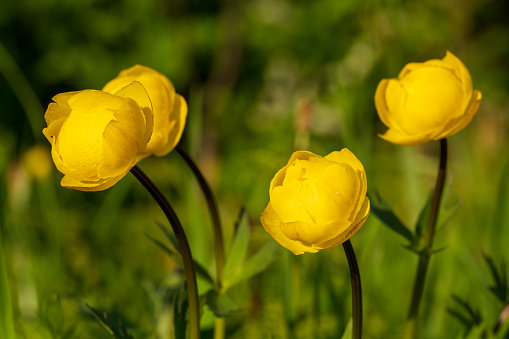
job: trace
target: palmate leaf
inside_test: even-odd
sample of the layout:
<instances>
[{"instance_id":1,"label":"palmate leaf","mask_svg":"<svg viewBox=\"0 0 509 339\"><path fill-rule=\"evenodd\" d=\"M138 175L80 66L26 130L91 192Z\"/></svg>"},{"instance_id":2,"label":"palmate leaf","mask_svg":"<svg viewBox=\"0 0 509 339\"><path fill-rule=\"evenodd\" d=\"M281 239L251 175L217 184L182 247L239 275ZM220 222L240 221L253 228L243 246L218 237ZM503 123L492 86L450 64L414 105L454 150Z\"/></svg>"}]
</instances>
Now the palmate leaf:
<instances>
[{"instance_id":1,"label":"palmate leaf","mask_svg":"<svg viewBox=\"0 0 509 339\"><path fill-rule=\"evenodd\" d=\"M509 291L506 266L505 260L501 260L500 269L497 268L492 258L486 255L485 254L485 259L490 269L490 271L493 281L493 285L488 288L496 298L505 305L509 300Z\"/></svg>"},{"instance_id":2,"label":"palmate leaf","mask_svg":"<svg viewBox=\"0 0 509 339\"><path fill-rule=\"evenodd\" d=\"M119 318L116 320L108 318L106 312L100 312L93 308L85 302L85 305L91 312L96 319L110 335L117 339L134 339L134 337L128 333L123 322L121 318Z\"/></svg>"},{"instance_id":3,"label":"palmate leaf","mask_svg":"<svg viewBox=\"0 0 509 339\"><path fill-rule=\"evenodd\" d=\"M447 312L457 319L462 324L465 329L465 337L469 337L469 333L471 332L473 328L476 328L480 326L482 322L482 317L479 311L474 309L467 301L462 299L456 295L451 295L456 304L455 308L447 308Z\"/></svg>"}]
</instances>

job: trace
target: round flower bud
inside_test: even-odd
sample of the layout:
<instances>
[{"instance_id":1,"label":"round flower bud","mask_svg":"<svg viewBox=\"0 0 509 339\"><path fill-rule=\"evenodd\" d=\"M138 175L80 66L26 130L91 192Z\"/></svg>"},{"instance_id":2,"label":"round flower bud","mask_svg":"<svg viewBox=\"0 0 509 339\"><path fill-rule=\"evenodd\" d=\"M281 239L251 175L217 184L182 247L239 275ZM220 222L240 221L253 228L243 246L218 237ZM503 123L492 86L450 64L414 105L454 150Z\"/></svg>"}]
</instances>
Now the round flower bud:
<instances>
[{"instance_id":1,"label":"round flower bud","mask_svg":"<svg viewBox=\"0 0 509 339\"><path fill-rule=\"evenodd\" d=\"M140 65L136 65L128 69L121 71L117 77L109 82L104 86L103 91L114 93L120 89L133 81L138 81L145 87L152 103L154 118L154 128L151 139L148 144L146 149L143 153L143 157L147 157L151 155L164 156L174 149L181 137L184 129L188 109L187 104L183 97L175 92L175 88L168 78L162 74L150 68Z\"/></svg>"},{"instance_id":2,"label":"round flower bud","mask_svg":"<svg viewBox=\"0 0 509 339\"><path fill-rule=\"evenodd\" d=\"M383 123L390 129L380 137L395 144L402 145L419 145L430 141L449 137L465 127L472 119L479 107L481 100L481 93L477 90L473 90L471 77L467 69L461 61L449 51L442 60L435 59L420 63L410 63L405 66L397 78L389 79L384 79L379 83L375 95L375 103L378 114Z\"/></svg>"},{"instance_id":3,"label":"round flower bud","mask_svg":"<svg viewBox=\"0 0 509 339\"><path fill-rule=\"evenodd\" d=\"M109 188L121 179L141 159L141 155L145 150L153 128L151 103L147 93L142 85L138 82L133 82L114 94L93 90L88 90L58 94L54 97L45 114L45 119L48 126L42 131L52 146L52 157L57 169L65 175L61 182L61 186L84 191L97 191Z\"/></svg>"},{"instance_id":4,"label":"round flower bud","mask_svg":"<svg viewBox=\"0 0 509 339\"><path fill-rule=\"evenodd\" d=\"M297 255L306 252L314 253L319 250L333 247L348 240L364 223L369 213L370 207L369 201L366 196L367 182L364 167L354 154L345 148L339 152L333 152L323 158L308 151L300 151L293 153L287 165L277 172L270 184L270 201L261 217L261 221L265 229L277 242Z\"/></svg>"}]
</instances>

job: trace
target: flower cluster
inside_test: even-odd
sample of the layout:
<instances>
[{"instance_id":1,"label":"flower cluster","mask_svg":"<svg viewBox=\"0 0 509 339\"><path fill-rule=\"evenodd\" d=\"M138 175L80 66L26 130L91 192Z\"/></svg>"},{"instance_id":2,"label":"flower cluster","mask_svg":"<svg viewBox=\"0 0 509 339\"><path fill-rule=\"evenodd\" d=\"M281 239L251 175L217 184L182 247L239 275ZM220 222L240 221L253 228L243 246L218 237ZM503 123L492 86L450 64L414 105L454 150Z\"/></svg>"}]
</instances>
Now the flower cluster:
<instances>
[{"instance_id":1,"label":"flower cluster","mask_svg":"<svg viewBox=\"0 0 509 339\"><path fill-rule=\"evenodd\" d=\"M52 156L57 169L64 174L61 184L65 187L85 191L97 191L109 188L125 176L138 161L151 155L162 156L170 152L179 141L183 131L187 114L187 105L184 99L176 93L172 83L162 74L147 67L137 65L122 72L101 90L86 90L59 94L54 97L46 112L45 117L48 127L42 131L52 146Z\"/></svg>"}]
</instances>

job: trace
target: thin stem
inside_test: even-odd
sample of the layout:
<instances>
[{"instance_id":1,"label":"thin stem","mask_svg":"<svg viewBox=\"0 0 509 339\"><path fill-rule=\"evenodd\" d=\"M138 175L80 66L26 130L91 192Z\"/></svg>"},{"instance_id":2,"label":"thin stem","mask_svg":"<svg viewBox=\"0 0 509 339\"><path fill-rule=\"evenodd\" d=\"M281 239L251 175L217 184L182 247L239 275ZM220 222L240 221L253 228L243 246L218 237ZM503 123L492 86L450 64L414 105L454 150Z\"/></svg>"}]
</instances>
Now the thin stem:
<instances>
[{"instance_id":1,"label":"thin stem","mask_svg":"<svg viewBox=\"0 0 509 339\"><path fill-rule=\"evenodd\" d=\"M186 151L178 144L175 149L178 153L186 162L196 177L207 202L212 221L214 236L216 267L216 279L217 287L220 291L223 285L222 280L224 264L224 247L222 230L218 208L211 189L198 167ZM225 335L226 322L224 318L215 317L214 334L214 339L223 339Z\"/></svg>"},{"instance_id":2,"label":"thin stem","mask_svg":"<svg viewBox=\"0 0 509 339\"><path fill-rule=\"evenodd\" d=\"M440 203L444 185L447 160L447 141L445 138L440 140L440 160L438 173L436 181L434 193L428 218L424 238L424 250L420 253L418 266L414 283L413 293L406 324L405 334L405 338L410 339L414 338L416 333L416 326L420 304L424 290L425 282L426 277L430 261L433 243L439 211Z\"/></svg>"},{"instance_id":3,"label":"thin stem","mask_svg":"<svg viewBox=\"0 0 509 339\"><path fill-rule=\"evenodd\" d=\"M149 192L162 209L171 225L175 235L182 255L188 295L189 307L189 315L190 339L200 339L199 316L199 303L196 278L196 274L190 248L184 231L177 215L168 201L156 186L138 166L134 166L131 170L131 172Z\"/></svg>"},{"instance_id":4,"label":"thin stem","mask_svg":"<svg viewBox=\"0 0 509 339\"><path fill-rule=\"evenodd\" d=\"M200 187L206 199L209 211L211 216L214 234L214 235L216 266L217 284L220 290L222 286L222 279L224 263L224 248L223 237L219 213L212 191L201 172L195 163L183 148L178 144L175 149L186 162L198 180Z\"/></svg>"},{"instance_id":5,"label":"thin stem","mask_svg":"<svg viewBox=\"0 0 509 339\"><path fill-rule=\"evenodd\" d=\"M362 336L363 314L362 303L362 293L360 273L356 258L356 256L352 245L350 239L349 239L343 243L343 247L346 255L349 266L351 276L352 296L352 314L353 322L352 339L360 339Z\"/></svg>"}]
</instances>

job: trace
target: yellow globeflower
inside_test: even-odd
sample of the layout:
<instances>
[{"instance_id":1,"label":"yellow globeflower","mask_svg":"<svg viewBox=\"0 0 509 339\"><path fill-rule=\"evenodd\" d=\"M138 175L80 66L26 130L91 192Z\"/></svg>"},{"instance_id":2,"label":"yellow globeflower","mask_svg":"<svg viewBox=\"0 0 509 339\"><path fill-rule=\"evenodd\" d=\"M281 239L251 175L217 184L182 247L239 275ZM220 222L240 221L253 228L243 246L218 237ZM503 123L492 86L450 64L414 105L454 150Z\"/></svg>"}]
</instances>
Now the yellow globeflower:
<instances>
[{"instance_id":1,"label":"yellow globeflower","mask_svg":"<svg viewBox=\"0 0 509 339\"><path fill-rule=\"evenodd\" d=\"M160 73L150 68L140 65L136 65L128 69L121 71L117 77L109 82L104 86L103 90L112 94L133 81L139 81L146 89L153 105L154 121L154 130L150 141L143 155L145 157L152 155L163 156L169 153L178 143L182 135L186 120L188 108L186 102L182 96L176 93L173 85L167 77Z\"/></svg>"},{"instance_id":2,"label":"yellow globeflower","mask_svg":"<svg viewBox=\"0 0 509 339\"><path fill-rule=\"evenodd\" d=\"M323 158L308 151L300 151L293 153L287 165L277 172L270 184L270 201L261 217L261 221L266 231L279 243L297 255L306 252L314 253L319 250L333 247L348 240L364 223L369 213L370 207L369 201L366 196L367 182L364 167L354 154L346 148L338 152L333 152Z\"/></svg>"},{"instance_id":3,"label":"yellow globeflower","mask_svg":"<svg viewBox=\"0 0 509 339\"><path fill-rule=\"evenodd\" d=\"M405 66L397 78L389 79L383 79L378 85L375 96L375 103L378 114L383 123L390 129L380 137L395 144L404 145L419 145L432 140L437 140L451 136L466 126L472 119L479 107L481 100L481 93L477 90L473 90L471 77L467 69L461 61L448 51L442 60L435 59L420 63L410 63Z\"/></svg>"},{"instance_id":4,"label":"yellow globeflower","mask_svg":"<svg viewBox=\"0 0 509 339\"><path fill-rule=\"evenodd\" d=\"M58 94L54 97L45 114L45 119L48 126L42 131L52 146L52 157L57 169L65 175L61 182L61 186L84 191L97 191L109 188L121 179L141 158L141 154L145 149L152 133L153 125L152 107L147 92L139 82L133 82L113 94L94 90L88 90Z\"/></svg>"},{"instance_id":5,"label":"yellow globeflower","mask_svg":"<svg viewBox=\"0 0 509 339\"><path fill-rule=\"evenodd\" d=\"M51 158L49 155L47 147L39 144L31 147L23 154L22 163L24 169L28 175L38 181L41 181L47 178L51 171L52 167L51 162Z\"/></svg>"}]
</instances>

